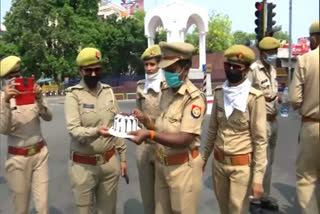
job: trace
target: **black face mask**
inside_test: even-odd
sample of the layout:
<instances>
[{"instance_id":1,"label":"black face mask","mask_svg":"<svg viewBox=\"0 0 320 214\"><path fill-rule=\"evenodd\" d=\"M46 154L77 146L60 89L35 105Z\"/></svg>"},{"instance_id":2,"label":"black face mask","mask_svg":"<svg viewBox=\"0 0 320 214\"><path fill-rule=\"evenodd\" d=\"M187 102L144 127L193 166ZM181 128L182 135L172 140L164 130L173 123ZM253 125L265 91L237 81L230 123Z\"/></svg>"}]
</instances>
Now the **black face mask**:
<instances>
[{"instance_id":1,"label":"black face mask","mask_svg":"<svg viewBox=\"0 0 320 214\"><path fill-rule=\"evenodd\" d=\"M95 76L85 75L83 78L85 83L88 87L90 89L94 89L98 86L97 85L100 80L100 76Z\"/></svg>"},{"instance_id":2,"label":"black face mask","mask_svg":"<svg viewBox=\"0 0 320 214\"><path fill-rule=\"evenodd\" d=\"M227 70L225 71L226 75L227 78L230 83L235 83L239 82L243 79L242 72L243 71L237 70Z\"/></svg>"}]
</instances>

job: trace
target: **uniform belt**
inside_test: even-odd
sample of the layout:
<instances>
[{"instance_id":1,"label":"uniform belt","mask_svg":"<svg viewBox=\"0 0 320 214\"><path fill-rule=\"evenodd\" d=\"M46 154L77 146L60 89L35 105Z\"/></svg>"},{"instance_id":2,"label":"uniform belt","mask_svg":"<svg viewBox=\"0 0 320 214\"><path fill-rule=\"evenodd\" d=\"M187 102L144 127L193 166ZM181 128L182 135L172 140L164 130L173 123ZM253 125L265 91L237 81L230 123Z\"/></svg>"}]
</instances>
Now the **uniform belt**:
<instances>
[{"instance_id":1,"label":"uniform belt","mask_svg":"<svg viewBox=\"0 0 320 214\"><path fill-rule=\"evenodd\" d=\"M214 158L218 161L224 164L229 165L236 166L245 165L249 165L251 161L252 153L236 155L229 156L225 156L223 152L219 151L216 149L214 149Z\"/></svg>"},{"instance_id":2,"label":"uniform belt","mask_svg":"<svg viewBox=\"0 0 320 214\"><path fill-rule=\"evenodd\" d=\"M168 166L175 165L180 165L189 161L189 153L187 152L177 154L167 155L166 155L162 152L158 150L156 150L156 157L159 162L163 164ZM191 155L194 160L199 154L199 152L198 147L195 148L191 150Z\"/></svg>"},{"instance_id":3,"label":"uniform belt","mask_svg":"<svg viewBox=\"0 0 320 214\"><path fill-rule=\"evenodd\" d=\"M109 161L115 153L115 148L113 147L112 149L102 154L97 154L89 156L88 156L74 152L72 154L72 160L77 163L93 165L100 165L105 163Z\"/></svg>"},{"instance_id":4,"label":"uniform belt","mask_svg":"<svg viewBox=\"0 0 320 214\"><path fill-rule=\"evenodd\" d=\"M8 146L8 153L10 154L17 155L28 156L32 156L40 152L41 150L45 145L44 141L42 141L38 143L29 147L21 148L14 147L10 146Z\"/></svg>"},{"instance_id":5,"label":"uniform belt","mask_svg":"<svg viewBox=\"0 0 320 214\"><path fill-rule=\"evenodd\" d=\"M272 122L276 119L276 114L272 115L273 114L267 114L267 121Z\"/></svg>"},{"instance_id":6,"label":"uniform belt","mask_svg":"<svg viewBox=\"0 0 320 214\"><path fill-rule=\"evenodd\" d=\"M277 95L272 98L266 97L265 96L265 100L266 102L270 102L274 101L277 97Z\"/></svg>"},{"instance_id":7,"label":"uniform belt","mask_svg":"<svg viewBox=\"0 0 320 214\"><path fill-rule=\"evenodd\" d=\"M320 119L312 118L313 117L302 116L301 121L304 122L315 122L320 123Z\"/></svg>"}]
</instances>

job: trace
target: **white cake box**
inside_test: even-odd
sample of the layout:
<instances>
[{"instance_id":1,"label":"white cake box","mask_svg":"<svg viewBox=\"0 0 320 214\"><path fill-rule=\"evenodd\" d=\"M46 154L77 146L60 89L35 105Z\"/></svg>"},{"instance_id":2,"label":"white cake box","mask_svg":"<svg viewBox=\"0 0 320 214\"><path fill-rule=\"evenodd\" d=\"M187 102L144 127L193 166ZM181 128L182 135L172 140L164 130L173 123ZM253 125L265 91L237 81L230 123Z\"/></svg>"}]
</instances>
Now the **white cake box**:
<instances>
[{"instance_id":1,"label":"white cake box","mask_svg":"<svg viewBox=\"0 0 320 214\"><path fill-rule=\"evenodd\" d=\"M113 128L112 126L109 130L109 133L114 136L122 138L130 138L133 136L126 134L129 133L131 131L136 131L140 129L138 126L138 122L137 118L131 115L127 115L122 113L118 114L114 117L114 121Z\"/></svg>"}]
</instances>

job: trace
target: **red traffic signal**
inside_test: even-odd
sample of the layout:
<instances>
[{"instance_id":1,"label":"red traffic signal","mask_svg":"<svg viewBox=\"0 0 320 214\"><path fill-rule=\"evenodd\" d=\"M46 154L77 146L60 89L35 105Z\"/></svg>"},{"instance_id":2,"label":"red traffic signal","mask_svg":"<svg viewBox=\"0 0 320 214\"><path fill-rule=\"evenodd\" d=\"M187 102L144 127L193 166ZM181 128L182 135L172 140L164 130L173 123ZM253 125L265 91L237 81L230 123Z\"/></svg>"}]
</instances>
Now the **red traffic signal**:
<instances>
[{"instance_id":1,"label":"red traffic signal","mask_svg":"<svg viewBox=\"0 0 320 214\"><path fill-rule=\"evenodd\" d=\"M260 11L263 10L263 4L260 2L256 2L255 5L256 9Z\"/></svg>"}]
</instances>

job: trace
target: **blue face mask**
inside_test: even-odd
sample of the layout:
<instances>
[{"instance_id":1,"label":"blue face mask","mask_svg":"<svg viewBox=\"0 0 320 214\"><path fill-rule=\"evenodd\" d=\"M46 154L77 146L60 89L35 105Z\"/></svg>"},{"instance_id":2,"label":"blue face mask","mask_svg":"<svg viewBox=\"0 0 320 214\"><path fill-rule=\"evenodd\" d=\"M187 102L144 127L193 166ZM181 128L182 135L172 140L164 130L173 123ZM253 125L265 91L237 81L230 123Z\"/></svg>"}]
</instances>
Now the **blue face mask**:
<instances>
[{"instance_id":1,"label":"blue face mask","mask_svg":"<svg viewBox=\"0 0 320 214\"><path fill-rule=\"evenodd\" d=\"M277 57L277 55L275 54L271 55L268 55L266 59L267 62L270 63L274 63L276 61Z\"/></svg>"},{"instance_id":2,"label":"blue face mask","mask_svg":"<svg viewBox=\"0 0 320 214\"><path fill-rule=\"evenodd\" d=\"M180 87L183 83L184 82L183 80L179 80L179 77L180 73L175 73L164 71L164 75L167 83L171 88L176 88Z\"/></svg>"}]
</instances>

